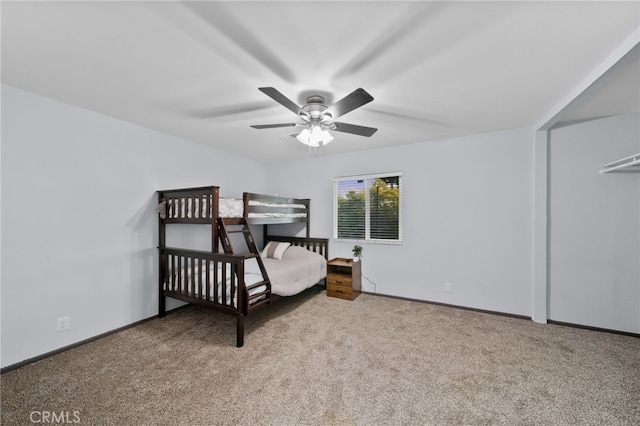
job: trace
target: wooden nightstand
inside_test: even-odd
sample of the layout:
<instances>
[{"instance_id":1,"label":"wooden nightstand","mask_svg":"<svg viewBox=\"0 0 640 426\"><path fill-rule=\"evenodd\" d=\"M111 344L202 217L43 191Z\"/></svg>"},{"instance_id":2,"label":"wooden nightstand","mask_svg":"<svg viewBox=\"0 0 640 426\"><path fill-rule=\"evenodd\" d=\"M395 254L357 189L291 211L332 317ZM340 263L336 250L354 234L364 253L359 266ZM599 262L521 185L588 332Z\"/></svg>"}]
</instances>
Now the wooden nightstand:
<instances>
[{"instance_id":1,"label":"wooden nightstand","mask_svg":"<svg viewBox=\"0 0 640 426\"><path fill-rule=\"evenodd\" d=\"M326 287L328 296L341 298L349 300L354 300L361 292L361 260L354 263L351 259L341 258L335 258L327 262L327 274Z\"/></svg>"}]
</instances>

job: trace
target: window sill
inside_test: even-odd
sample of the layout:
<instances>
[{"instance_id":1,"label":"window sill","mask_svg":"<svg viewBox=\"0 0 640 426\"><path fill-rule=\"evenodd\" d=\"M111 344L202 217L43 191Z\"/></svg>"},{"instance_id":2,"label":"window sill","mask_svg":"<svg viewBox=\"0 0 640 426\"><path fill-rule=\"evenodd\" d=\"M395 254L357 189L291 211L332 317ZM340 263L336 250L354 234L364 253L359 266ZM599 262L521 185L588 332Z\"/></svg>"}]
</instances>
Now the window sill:
<instances>
[{"instance_id":1,"label":"window sill","mask_svg":"<svg viewBox=\"0 0 640 426\"><path fill-rule=\"evenodd\" d=\"M401 240L371 240L353 239L337 238L333 238L333 242L350 243L365 244L371 244L394 245L401 245L403 244Z\"/></svg>"}]
</instances>

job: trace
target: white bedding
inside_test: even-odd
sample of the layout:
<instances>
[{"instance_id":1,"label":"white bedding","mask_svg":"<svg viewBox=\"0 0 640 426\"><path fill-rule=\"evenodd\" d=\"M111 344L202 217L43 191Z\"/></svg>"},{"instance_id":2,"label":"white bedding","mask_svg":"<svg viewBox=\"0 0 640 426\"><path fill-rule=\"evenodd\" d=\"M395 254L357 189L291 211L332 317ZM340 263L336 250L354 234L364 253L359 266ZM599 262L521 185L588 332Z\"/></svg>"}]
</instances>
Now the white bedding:
<instances>
[{"instance_id":1,"label":"white bedding","mask_svg":"<svg viewBox=\"0 0 640 426\"><path fill-rule=\"evenodd\" d=\"M316 284L322 279L326 277L326 259L320 255L298 246L291 246L285 251L282 260L266 258L262 258L272 285L272 293L281 296L289 296L297 294L308 288ZM260 274L259 268L256 261L245 261L245 272L251 274Z\"/></svg>"}]
</instances>

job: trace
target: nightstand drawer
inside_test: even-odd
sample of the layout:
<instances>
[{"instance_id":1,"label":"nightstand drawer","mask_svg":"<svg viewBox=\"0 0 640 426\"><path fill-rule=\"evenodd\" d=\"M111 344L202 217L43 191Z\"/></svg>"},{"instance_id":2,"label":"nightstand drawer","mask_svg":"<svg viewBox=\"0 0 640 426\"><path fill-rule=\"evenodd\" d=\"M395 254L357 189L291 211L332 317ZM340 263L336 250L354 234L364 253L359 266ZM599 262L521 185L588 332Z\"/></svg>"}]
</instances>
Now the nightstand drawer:
<instances>
[{"instance_id":1,"label":"nightstand drawer","mask_svg":"<svg viewBox=\"0 0 640 426\"><path fill-rule=\"evenodd\" d=\"M353 285L353 280L351 276L331 274L327 276L327 285L330 285L343 287L347 287L351 289Z\"/></svg>"},{"instance_id":2,"label":"nightstand drawer","mask_svg":"<svg viewBox=\"0 0 640 426\"><path fill-rule=\"evenodd\" d=\"M331 297L336 297L351 300L353 299L353 288L340 285L333 285L327 282L327 295Z\"/></svg>"}]
</instances>

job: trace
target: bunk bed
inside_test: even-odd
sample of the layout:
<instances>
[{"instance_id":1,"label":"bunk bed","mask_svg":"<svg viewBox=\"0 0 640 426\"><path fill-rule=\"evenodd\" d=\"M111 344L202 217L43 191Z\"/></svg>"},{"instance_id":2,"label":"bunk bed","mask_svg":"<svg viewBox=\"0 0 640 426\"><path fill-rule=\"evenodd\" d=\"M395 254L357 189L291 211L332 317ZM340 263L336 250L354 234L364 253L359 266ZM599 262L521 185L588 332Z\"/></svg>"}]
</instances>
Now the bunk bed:
<instances>
[{"instance_id":1,"label":"bunk bed","mask_svg":"<svg viewBox=\"0 0 640 426\"><path fill-rule=\"evenodd\" d=\"M242 200L220 198L218 186L201 187L158 191L159 235L159 317L166 316L166 297L204 306L236 317L237 347L244 345L244 320L253 310L271 302L273 294L286 296L294 294L316 284L326 277L326 261L328 257L328 239L311 238L309 231L309 200L250 193L244 193ZM241 253L231 250L226 237L225 222L245 227L263 225L264 245L282 243L288 247L281 259L273 260L263 252L258 251L250 231L245 233L250 250ZM211 241L211 249L206 251L172 247L167 247L167 226L172 224L208 225ZM306 229L306 237L273 236L268 234L268 225L302 223ZM286 264L291 264L293 269L298 269L292 274L283 273L278 269L286 269ZM293 280L293 286L279 280ZM300 277L306 277L307 281L302 286ZM273 280L269 273L269 269L273 271Z\"/></svg>"}]
</instances>

